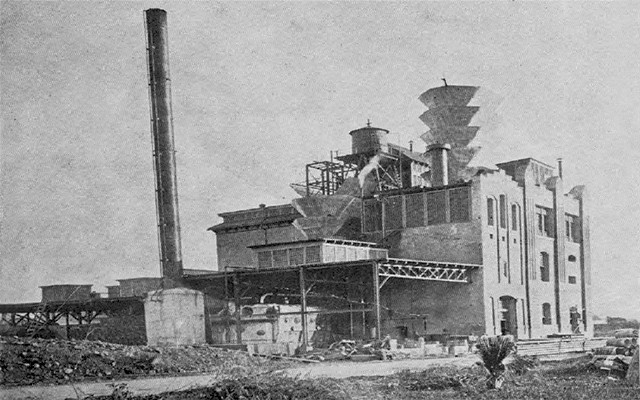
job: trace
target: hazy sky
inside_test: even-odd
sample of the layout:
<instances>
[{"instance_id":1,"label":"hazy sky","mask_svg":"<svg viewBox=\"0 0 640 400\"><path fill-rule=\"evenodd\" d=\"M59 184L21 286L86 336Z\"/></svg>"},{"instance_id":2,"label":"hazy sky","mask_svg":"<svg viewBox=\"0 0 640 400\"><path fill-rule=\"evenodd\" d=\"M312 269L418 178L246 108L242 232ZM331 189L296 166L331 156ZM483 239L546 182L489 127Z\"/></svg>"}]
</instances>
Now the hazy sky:
<instances>
[{"instance_id":1,"label":"hazy sky","mask_svg":"<svg viewBox=\"0 0 640 400\"><path fill-rule=\"evenodd\" d=\"M175 135L185 268L216 268L215 236L205 230L219 221L217 213L266 204L283 204L295 196L288 183L303 180L303 165L309 161L327 159L331 150L349 150L349 131L363 126L369 117L374 125L391 130L390 140L405 145L412 139L420 150L425 145L418 137L428 129L417 117L427 109L416 98L429 87L440 86L443 74L450 84L483 86L505 98L499 110L503 124L481 137L485 146L478 157L486 164L531 156L553 165L557 157L564 157L566 188L586 183L590 194L595 313L635 317L640 306L639 195L640 153L640 3L427 2L417 3L61 2L1 2L1 193L0 302L39 301L39 285L59 283L93 283L99 292L119 278L159 275L147 87L143 10L155 6L168 10Z\"/></svg>"}]
</instances>

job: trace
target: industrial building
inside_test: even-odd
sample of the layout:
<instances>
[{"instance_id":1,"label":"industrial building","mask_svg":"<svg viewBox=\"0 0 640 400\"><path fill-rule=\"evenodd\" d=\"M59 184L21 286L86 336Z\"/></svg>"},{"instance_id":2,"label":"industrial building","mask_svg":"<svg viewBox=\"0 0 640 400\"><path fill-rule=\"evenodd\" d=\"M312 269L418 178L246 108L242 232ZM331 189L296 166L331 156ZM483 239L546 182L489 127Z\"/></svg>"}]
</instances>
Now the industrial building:
<instances>
[{"instance_id":1,"label":"industrial building","mask_svg":"<svg viewBox=\"0 0 640 400\"><path fill-rule=\"evenodd\" d=\"M220 272L186 279L213 299L219 299L223 280L228 288L241 285L236 303L241 307L258 303L258 298L268 293L272 304L299 304L303 309L314 305L320 323L315 331L301 332L301 339L313 342L312 335L346 337L363 339L388 335L401 340L405 338L509 334L521 338L537 338L560 334L592 334L590 295L590 273L587 195L583 185L566 190L563 186L561 160L557 169L532 158L503 162L492 168L467 167L478 149L471 142L482 127L471 124L481 111L478 87L446 85L428 90L420 98L429 109L420 117L431 128L424 136L428 150L423 154L387 142L388 131L368 125L350 132L353 152L334 161L308 164L307 170L321 166L320 178L295 186L303 196L288 204L222 213L223 222L210 228L216 235ZM209 310L214 327L216 307L212 301ZM242 335L227 340L242 340Z\"/></svg>"},{"instance_id":2,"label":"industrial building","mask_svg":"<svg viewBox=\"0 0 640 400\"><path fill-rule=\"evenodd\" d=\"M564 188L561 160L556 168L532 158L505 161L489 168L469 165L480 148L473 142L479 132L494 125L497 96L480 87L446 85L427 90L418 98L428 108L420 117L429 130L421 136L426 145L425 152L388 142L388 131L368 124L351 132L352 152L329 161L311 162L305 168L305 182L291 185L300 196L289 203L221 213L222 222L211 227L217 244L218 272L186 269L182 265L171 110L166 15L162 10L147 10L147 21L150 92L162 278L137 278L109 287L109 299L45 300L41 304L0 306L15 325L17 319L56 322L61 316L112 313L146 323L146 339L149 344L191 344L204 342L224 346L245 346L252 351L289 354L328 345L340 339L369 340L388 336L400 341L421 338L432 342L481 335L512 335L519 339L539 338L556 335L592 335L588 197L585 187ZM58 288L50 293L66 293L69 288ZM91 287L79 288L86 296Z\"/></svg>"}]
</instances>

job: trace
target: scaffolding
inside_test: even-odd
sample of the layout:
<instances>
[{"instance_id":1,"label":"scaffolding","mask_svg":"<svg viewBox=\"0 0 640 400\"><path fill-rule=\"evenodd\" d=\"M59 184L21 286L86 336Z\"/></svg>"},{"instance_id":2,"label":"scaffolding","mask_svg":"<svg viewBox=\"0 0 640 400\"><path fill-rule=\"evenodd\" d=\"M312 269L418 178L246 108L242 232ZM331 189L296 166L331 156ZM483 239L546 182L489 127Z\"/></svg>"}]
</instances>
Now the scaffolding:
<instances>
[{"instance_id":1,"label":"scaffolding","mask_svg":"<svg viewBox=\"0 0 640 400\"><path fill-rule=\"evenodd\" d=\"M340 162L328 161L316 161L306 165L305 170L306 182L291 184L291 187L298 193L306 197L320 195L331 195L335 194L337 190L344 182L347 178L356 176L358 171L355 166Z\"/></svg>"}]
</instances>

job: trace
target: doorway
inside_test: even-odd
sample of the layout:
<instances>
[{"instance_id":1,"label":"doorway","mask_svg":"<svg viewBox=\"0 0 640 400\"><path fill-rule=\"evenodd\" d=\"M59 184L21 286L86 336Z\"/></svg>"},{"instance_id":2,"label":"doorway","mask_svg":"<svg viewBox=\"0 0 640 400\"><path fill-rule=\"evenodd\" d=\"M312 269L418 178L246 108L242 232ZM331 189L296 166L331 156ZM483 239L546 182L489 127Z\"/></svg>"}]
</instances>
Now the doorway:
<instances>
[{"instance_id":1,"label":"doorway","mask_svg":"<svg viewBox=\"0 0 640 400\"><path fill-rule=\"evenodd\" d=\"M510 296L503 296L499 298L501 303L500 316L500 327L501 335L513 335L516 340L517 338L517 300Z\"/></svg>"}]
</instances>

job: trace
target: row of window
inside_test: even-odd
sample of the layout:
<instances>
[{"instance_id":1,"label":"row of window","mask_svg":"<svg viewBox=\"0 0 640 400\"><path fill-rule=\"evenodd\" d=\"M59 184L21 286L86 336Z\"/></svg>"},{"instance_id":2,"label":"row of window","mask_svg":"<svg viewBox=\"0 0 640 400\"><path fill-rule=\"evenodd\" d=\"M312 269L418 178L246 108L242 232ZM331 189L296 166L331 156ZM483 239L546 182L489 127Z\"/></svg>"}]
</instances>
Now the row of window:
<instances>
[{"instance_id":1,"label":"row of window","mask_svg":"<svg viewBox=\"0 0 640 400\"><path fill-rule=\"evenodd\" d=\"M540 280L544 282L550 282L550 255L546 252L541 252L539 260L540 274ZM568 283L572 284L576 284L577 280L576 276L568 276ZM568 262L576 262L576 257L572 255L568 255Z\"/></svg>"},{"instance_id":2,"label":"row of window","mask_svg":"<svg viewBox=\"0 0 640 400\"><path fill-rule=\"evenodd\" d=\"M316 245L317 246L311 246L283 249L259 251L258 254L258 266L260 269L267 268L275 268L308 264L315 264L321 262L321 251L320 246Z\"/></svg>"},{"instance_id":3,"label":"row of window","mask_svg":"<svg viewBox=\"0 0 640 400\"><path fill-rule=\"evenodd\" d=\"M384 197L364 201L363 206L364 210L364 232L374 232L383 230L384 223L384 231L456 222L469 222L471 216L470 193L470 187L462 187L442 190Z\"/></svg>"},{"instance_id":4,"label":"row of window","mask_svg":"<svg viewBox=\"0 0 640 400\"><path fill-rule=\"evenodd\" d=\"M553 237L555 233L554 226L554 220L552 210L548 208L540 206L536 206L537 233L542 236ZM565 234L567 241L578 243L580 242L580 226L578 217L569 214L565 214Z\"/></svg>"},{"instance_id":5,"label":"row of window","mask_svg":"<svg viewBox=\"0 0 640 400\"><path fill-rule=\"evenodd\" d=\"M507 227L507 203L505 195L500 195L498 202L499 209L497 211L500 227L506 229ZM488 226L495 226L496 220L496 213L495 200L490 197L487 200L487 208ZM515 231L519 230L520 212L520 207L516 204L511 204L511 229Z\"/></svg>"}]
</instances>

